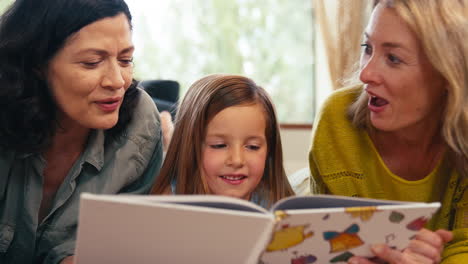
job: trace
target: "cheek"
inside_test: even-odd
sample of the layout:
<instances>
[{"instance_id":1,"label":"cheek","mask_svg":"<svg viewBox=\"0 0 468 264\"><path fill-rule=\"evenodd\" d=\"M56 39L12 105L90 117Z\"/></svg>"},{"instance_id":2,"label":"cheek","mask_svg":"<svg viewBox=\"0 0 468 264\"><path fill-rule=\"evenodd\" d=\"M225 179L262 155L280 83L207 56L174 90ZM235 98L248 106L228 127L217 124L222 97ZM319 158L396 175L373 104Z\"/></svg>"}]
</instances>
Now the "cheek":
<instances>
[{"instance_id":1,"label":"cheek","mask_svg":"<svg viewBox=\"0 0 468 264\"><path fill-rule=\"evenodd\" d=\"M69 71L58 73L52 78L49 79L49 86L53 93L57 97L82 97L86 96L92 92L99 84L99 78L98 74L89 72L83 73L79 71L73 71L69 70Z\"/></svg>"},{"instance_id":2,"label":"cheek","mask_svg":"<svg viewBox=\"0 0 468 264\"><path fill-rule=\"evenodd\" d=\"M129 69L125 69L123 73L122 74L123 78L125 82L125 90L127 90L130 86L132 82L133 78L133 68Z\"/></svg>"},{"instance_id":3,"label":"cheek","mask_svg":"<svg viewBox=\"0 0 468 264\"><path fill-rule=\"evenodd\" d=\"M262 175L263 175L266 163L266 159L267 155L266 156L266 151L262 151L264 152L259 153L251 158L251 161L250 166L252 170L252 172L256 172L254 173L261 176Z\"/></svg>"},{"instance_id":4,"label":"cheek","mask_svg":"<svg viewBox=\"0 0 468 264\"><path fill-rule=\"evenodd\" d=\"M67 84L61 82L57 82L53 83L51 88L54 96L57 103L63 111L68 112L67 110L77 110L82 107L88 107L88 99L90 95L94 90L92 82L85 78L81 78L83 79L67 82Z\"/></svg>"},{"instance_id":5,"label":"cheek","mask_svg":"<svg viewBox=\"0 0 468 264\"><path fill-rule=\"evenodd\" d=\"M218 168L221 166L219 160L218 160L220 155L216 155L209 150L204 150L202 154L202 173L208 176L215 174Z\"/></svg>"}]
</instances>

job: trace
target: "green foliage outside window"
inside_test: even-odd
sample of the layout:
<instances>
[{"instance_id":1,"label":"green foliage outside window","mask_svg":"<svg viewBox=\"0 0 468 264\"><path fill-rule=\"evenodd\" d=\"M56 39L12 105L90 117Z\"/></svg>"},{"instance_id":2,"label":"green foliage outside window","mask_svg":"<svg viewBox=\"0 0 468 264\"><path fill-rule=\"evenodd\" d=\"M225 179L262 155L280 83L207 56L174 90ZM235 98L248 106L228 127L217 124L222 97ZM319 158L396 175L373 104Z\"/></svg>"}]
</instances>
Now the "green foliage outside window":
<instances>
[{"instance_id":1,"label":"green foliage outside window","mask_svg":"<svg viewBox=\"0 0 468 264\"><path fill-rule=\"evenodd\" d=\"M270 93L276 106L280 123L311 123L314 115L314 41L312 1L308 0L160 0L156 1L136 0L126 0L133 14L135 53L135 77L140 80L157 79L170 79L178 81L181 85L182 94L196 80L208 74L217 73L241 74L253 79ZM0 0L0 12L4 11L14 0Z\"/></svg>"},{"instance_id":2,"label":"green foliage outside window","mask_svg":"<svg viewBox=\"0 0 468 264\"><path fill-rule=\"evenodd\" d=\"M134 41L137 49L135 55L135 76L140 79L176 79L181 85L182 93L196 80L205 75L215 73L229 73L246 75L268 90L276 106L281 123L311 123L314 115L314 42L312 1L308 0L164 0L154 1L154 5L141 0L127 0L134 18Z\"/></svg>"},{"instance_id":3,"label":"green foliage outside window","mask_svg":"<svg viewBox=\"0 0 468 264\"><path fill-rule=\"evenodd\" d=\"M14 0L0 0L0 14L2 14L6 9L13 1Z\"/></svg>"}]
</instances>

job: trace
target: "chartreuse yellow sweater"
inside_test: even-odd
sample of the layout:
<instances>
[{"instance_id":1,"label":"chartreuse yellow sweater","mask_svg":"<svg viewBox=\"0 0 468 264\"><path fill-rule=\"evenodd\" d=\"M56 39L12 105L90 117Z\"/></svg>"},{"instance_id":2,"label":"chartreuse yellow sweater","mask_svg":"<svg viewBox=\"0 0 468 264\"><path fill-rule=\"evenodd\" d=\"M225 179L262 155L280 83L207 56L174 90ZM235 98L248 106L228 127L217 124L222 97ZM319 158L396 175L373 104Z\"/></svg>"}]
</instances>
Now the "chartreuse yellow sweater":
<instances>
[{"instance_id":1,"label":"chartreuse yellow sweater","mask_svg":"<svg viewBox=\"0 0 468 264\"><path fill-rule=\"evenodd\" d=\"M414 181L407 181L392 173L385 165L365 130L354 127L346 115L347 109L357 97L363 87L359 86L341 89L333 93L326 102L316 118L313 131L311 150L309 156L310 168L312 177L311 188L312 193L329 193L337 195L365 197L371 198L408 201L430 202L439 201L443 205L439 211L428 224L427 228L434 230L441 228L454 231L454 240L447 245L443 253L443 264L457 264L468 263L468 191L465 191L468 184L467 177L461 177L454 169L450 167L446 159L442 159L433 171L422 180Z\"/></svg>"}]
</instances>

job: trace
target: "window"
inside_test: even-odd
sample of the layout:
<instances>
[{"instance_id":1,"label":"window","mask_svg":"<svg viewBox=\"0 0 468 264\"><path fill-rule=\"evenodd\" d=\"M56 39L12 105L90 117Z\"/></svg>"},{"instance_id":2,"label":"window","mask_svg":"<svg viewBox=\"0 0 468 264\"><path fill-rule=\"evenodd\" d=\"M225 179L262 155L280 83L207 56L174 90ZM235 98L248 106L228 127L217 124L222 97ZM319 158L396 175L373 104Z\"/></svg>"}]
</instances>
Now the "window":
<instances>
[{"instance_id":1,"label":"window","mask_svg":"<svg viewBox=\"0 0 468 264\"><path fill-rule=\"evenodd\" d=\"M171 79L180 82L182 95L194 81L206 75L214 73L228 73L244 75L251 78L267 90L273 99L281 123L312 124L315 109L314 86L315 81L314 70L314 27L312 1L308 0L160 0L156 1L136 0L126 0L133 15L135 54L135 78L140 80L157 79ZM14 0L1 0L0 5L1 12Z\"/></svg>"},{"instance_id":2,"label":"window","mask_svg":"<svg viewBox=\"0 0 468 264\"><path fill-rule=\"evenodd\" d=\"M153 79L171 79L180 82L182 93L195 81L205 75L215 73L228 73L244 75L253 79L268 91L272 97L281 123L312 123L314 112L314 41L312 1L306 0L162 0L156 1L126 0L133 15L135 54L135 77L140 80Z\"/></svg>"},{"instance_id":3,"label":"window","mask_svg":"<svg viewBox=\"0 0 468 264\"><path fill-rule=\"evenodd\" d=\"M3 0L1 1L0 2L0 13L1 15L12 2L13 4L13 0Z\"/></svg>"}]
</instances>

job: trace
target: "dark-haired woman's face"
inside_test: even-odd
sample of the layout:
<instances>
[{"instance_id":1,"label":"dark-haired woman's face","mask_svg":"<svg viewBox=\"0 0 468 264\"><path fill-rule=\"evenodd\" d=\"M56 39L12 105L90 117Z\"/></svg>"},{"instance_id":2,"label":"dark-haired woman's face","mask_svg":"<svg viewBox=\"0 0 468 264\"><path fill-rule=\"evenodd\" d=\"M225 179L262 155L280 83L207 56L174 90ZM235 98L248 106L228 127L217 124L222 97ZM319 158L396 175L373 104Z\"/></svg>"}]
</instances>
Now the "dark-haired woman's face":
<instances>
[{"instance_id":1,"label":"dark-haired woman's face","mask_svg":"<svg viewBox=\"0 0 468 264\"><path fill-rule=\"evenodd\" d=\"M64 47L54 56L46 70L47 81L58 106L61 126L65 128L77 125L84 128L101 129L110 129L117 123L119 111L125 92L131 84L133 71L132 58L134 49L131 37L131 30L127 18L123 13L114 17L104 18L86 26L68 39Z\"/></svg>"}]
</instances>

